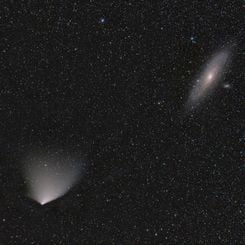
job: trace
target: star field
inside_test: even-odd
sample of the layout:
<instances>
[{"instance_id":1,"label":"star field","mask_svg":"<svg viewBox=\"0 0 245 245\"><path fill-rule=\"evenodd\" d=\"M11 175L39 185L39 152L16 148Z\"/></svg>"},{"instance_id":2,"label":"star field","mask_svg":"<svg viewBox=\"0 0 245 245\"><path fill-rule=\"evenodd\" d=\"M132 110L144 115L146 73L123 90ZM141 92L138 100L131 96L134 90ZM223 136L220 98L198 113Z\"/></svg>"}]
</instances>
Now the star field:
<instances>
[{"instance_id":1,"label":"star field","mask_svg":"<svg viewBox=\"0 0 245 245\"><path fill-rule=\"evenodd\" d=\"M244 88L243 44L244 22L243 15L244 1L179 0L135 1L14 1L2 1L0 8L0 135L0 185L1 191L0 204L0 244L46 244L241 244L245 243L244 146L245 125L243 120ZM205 98L196 110L186 111L186 105L195 80L204 66L217 51L233 46L229 64L210 94L201 94Z\"/></svg>"}]
</instances>

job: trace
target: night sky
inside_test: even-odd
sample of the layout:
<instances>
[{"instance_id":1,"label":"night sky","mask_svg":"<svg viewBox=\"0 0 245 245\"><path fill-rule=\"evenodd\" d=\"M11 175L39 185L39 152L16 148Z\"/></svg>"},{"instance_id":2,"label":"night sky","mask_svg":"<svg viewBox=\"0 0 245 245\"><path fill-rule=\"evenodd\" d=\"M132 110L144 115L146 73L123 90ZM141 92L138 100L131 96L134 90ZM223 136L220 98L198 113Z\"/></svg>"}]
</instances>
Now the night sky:
<instances>
[{"instance_id":1,"label":"night sky","mask_svg":"<svg viewBox=\"0 0 245 245\"><path fill-rule=\"evenodd\" d=\"M245 176L244 147L245 138L244 103L244 2L237 0L174 0L148 1L144 0L114 1L25 1L3 0L0 5L0 148L0 245L61 244L68 245L89 244L245 244L245 195L244 180ZM190 109L186 105L190 94L206 66L219 59L213 57L220 53L229 51L228 65L218 71L220 77L210 82L217 84L206 91ZM27 194L32 186L45 184L44 193L61 188L59 183L54 189L51 182L57 179L67 187L62 196L43 205ZM51 180L47 180L42 172L26 174L28 163L47 170ZM30 182L31 175L35 180L38 176L45 181ZM39 190L35 190L35 195L41 195ZM61 168L62 178L57 174ZM51 170L52 162L57 161Z\"/></svg>"}]
</instances>

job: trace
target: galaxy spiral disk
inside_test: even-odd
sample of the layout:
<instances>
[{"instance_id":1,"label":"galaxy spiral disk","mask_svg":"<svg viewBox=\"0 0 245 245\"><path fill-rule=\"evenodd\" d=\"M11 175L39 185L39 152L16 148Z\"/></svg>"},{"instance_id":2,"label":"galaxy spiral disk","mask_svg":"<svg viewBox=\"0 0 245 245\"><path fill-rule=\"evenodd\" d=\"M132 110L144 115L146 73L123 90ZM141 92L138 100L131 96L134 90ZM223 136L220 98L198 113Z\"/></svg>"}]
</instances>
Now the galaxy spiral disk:
<instances>
[{"instance_id":1,"label":"galaxy spiral disk","mask_svg":"<svg viewBox=\"0 0 245 245\"><path fill-rule=\"evenodd\" d=\"M215 53L213 57L208 61L203 70L196 80L195 80L193 88L191 90L187 103L187 108L190 109L194 108L200 104L206 97L210 95L215 88L223 77L226 70L227 70L228 64L230 60L231 55L231 51L228 49Z\"/></svg>"}]
</instances>

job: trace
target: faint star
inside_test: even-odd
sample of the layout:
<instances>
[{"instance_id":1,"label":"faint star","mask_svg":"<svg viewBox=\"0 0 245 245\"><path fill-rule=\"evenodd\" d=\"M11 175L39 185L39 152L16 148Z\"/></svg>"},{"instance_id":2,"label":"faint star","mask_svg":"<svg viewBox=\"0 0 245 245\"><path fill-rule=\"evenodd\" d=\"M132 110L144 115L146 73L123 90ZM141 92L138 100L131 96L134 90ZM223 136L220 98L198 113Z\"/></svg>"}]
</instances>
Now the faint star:
<instances>
[{"instance_id":1,"label":"faint star","mask_svg":"<svg viewBox=\"0 0 245 245\"><path fill-rule=\"evenodd\" d=\"M99 23L104 24L106 21L107 20L103 17L102 16L99 20Z\"/></svg>"},{"instance_id":2,"label":"faint star","mask_svg":"<svg viewBox=\"0 0 245 245\"><path fill-rule=\"evenodd\" d=\"M195 44L196 42L197 44L197 38L195 36L191 36L190 41L191 39L191 42Z\"/></svg>"}]
</instances>

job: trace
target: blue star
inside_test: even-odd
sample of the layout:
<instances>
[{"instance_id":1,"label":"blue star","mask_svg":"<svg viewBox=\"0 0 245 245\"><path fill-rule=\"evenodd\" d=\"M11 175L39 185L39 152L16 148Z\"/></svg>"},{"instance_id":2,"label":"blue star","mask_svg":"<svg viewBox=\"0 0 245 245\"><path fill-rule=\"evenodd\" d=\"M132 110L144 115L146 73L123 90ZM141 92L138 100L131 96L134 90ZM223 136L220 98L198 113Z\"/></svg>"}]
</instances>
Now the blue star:
<instances>
[{"instance_id":1,"label":"blue star","mask_svg":"<svg viewBox=\"0 0 245 245\"><path fill-rule=\"evenodd\" d=\"M106 19L103 17L102 16L99 20L99 23L103 24L106 23Z\"/></svg>"},{"instance_id":2,"label":"blue star","mask_svg":"<svg viewBox=\"0 0 245 245\"><path fill-rule=\"evenodd\" d=\"M197 44L197 38L195 36L191 36L190 41L191 39L191 42L195 44L196 42Z\"/></svg>"}]
</instances>

